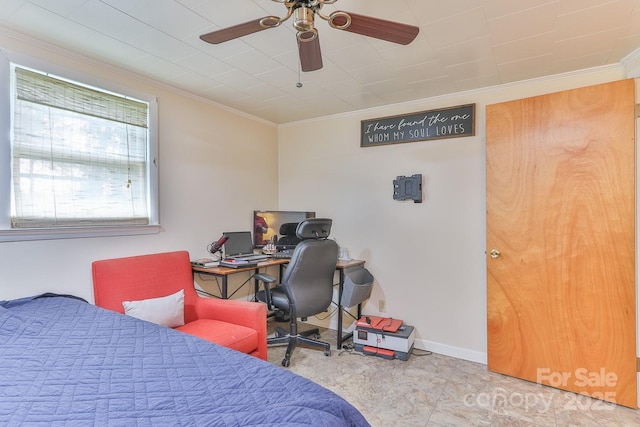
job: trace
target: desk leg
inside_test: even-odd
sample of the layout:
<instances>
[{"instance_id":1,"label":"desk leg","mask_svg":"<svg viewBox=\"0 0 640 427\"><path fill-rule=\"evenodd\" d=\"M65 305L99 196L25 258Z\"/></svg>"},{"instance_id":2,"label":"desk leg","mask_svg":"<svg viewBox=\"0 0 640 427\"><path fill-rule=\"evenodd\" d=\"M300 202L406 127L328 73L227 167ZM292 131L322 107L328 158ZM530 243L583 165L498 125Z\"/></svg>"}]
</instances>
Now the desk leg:
<instances>
[{"instance_id":1,"label":"desk leg","mask_svg":"<svg viewBox=\"0 0 640 427\"><path fill-rule=\"evenodd\" d=\"M222 277L222 283L221 298L224 299L228 299L228 282L227 277L228 276L224 275Z\"/></svg>"},{"instance_id":2,"label":"desk leg","mask_svg":"<svg viewBox=\"0 0 640 427\"><path fill-rule=\"evenodd\" d=\"M344 288L344 280L345 276L344 269L339 269L339 279L338 306L338 314L337 337L337 342L336 346L337 350L341 349L344 339L342 335L343 333L343 309L341 301Z\"/></svg>"},{"instance_id":3,"label":"desk leg","mask_svg":"<svg viewBox=\"0 0 640 427\"><path fill-rule=\"evenodd\" d=\"M338 310L337 343L336 343L337 349L341 349L343 342L347 340L353 336L353 332L343 335L343 307L341 302L344 289L344 280L345 276L344 269L339 269L339 281L338 304L337 302ZM357 320L362 316L362 303L357 304Z\"/></svg>"}]
</instances>

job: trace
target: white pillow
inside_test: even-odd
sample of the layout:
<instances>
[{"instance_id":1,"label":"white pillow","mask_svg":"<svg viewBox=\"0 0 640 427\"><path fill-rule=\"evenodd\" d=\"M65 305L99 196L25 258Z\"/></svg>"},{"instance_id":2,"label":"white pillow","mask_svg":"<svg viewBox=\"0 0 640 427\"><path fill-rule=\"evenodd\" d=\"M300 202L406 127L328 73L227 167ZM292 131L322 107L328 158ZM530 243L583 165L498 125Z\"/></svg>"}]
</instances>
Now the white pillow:
<instances>
[{"instance_id":1,"label":"white pillow","mask_svg":"<svg viewBox=\"0 0 640 427\"><path fill-rule=\"evenodd\" d=\"M154 323L171 328L184 325L184 290L181 290L169 296L137 301L123 301L123 306L125 314L136 318Z\"/></svg>"}]
</instances>

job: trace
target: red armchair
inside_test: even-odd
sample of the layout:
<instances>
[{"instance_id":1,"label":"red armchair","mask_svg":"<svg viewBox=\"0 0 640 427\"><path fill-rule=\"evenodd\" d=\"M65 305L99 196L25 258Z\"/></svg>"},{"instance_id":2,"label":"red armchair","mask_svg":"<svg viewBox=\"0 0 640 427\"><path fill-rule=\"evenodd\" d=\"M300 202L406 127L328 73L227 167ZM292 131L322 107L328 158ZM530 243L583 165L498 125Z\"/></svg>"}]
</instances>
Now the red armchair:
<instances>
[{"instance_id":1,"label":"red armchair","mask_svg":"<svg viewBox=\"0 0 640 427\"><path fill-rule=\"evenodd\" d=\"M166 296L184 290L184 325L175 329L204 339L266 360L267 356L267 347L266 306L260 303L243 301L206 298L199 297L195 290L189 254L187 250L96 261L92 262L92 270L95 305L124 314L123 301L137 301Z\"/></svg>"}]
</instances>

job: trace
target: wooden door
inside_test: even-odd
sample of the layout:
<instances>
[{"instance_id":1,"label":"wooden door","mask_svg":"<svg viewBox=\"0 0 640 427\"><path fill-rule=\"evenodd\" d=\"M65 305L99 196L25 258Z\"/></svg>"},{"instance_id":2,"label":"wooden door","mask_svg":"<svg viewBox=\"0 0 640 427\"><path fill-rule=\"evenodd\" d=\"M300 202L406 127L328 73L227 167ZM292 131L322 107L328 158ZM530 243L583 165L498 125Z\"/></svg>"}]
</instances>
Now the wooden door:
<instances>
[{"instance_id":1,"label":"wooden door","mask_svg":"<svg viewBox=\"0 0 640 427\"><path fill-rule=\"evenodd\" d=\"M635 96L634 79L622 81L487 106L486 113L487 225L487 276L488 366L489 370L637 408L636 363L635 223Z\"/></svg>"}]
</instances>

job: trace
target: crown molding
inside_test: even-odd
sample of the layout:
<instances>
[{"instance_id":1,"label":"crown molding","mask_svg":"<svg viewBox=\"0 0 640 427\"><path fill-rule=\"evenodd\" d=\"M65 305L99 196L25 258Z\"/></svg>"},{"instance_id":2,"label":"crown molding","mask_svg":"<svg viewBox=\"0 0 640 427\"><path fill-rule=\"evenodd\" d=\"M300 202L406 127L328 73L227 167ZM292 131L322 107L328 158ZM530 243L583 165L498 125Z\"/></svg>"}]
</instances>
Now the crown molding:
<instances>
[{"instance_id":1,"label":"crown molding","mask_svg":"<svg viewBox=\"0 0 640 427\"><path fill-rule=\"evenodd\" d=\"M622 64L625 70L626 74L628 78L636 78L640 77L640 47L634 51L621 60L621 64Z\"/></svg>"}]
</instances>

